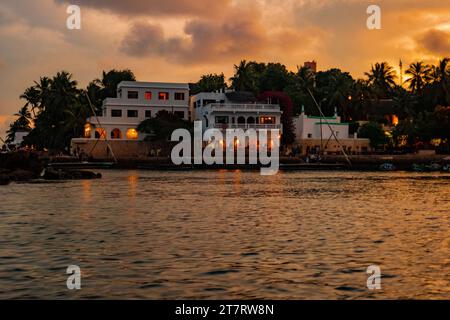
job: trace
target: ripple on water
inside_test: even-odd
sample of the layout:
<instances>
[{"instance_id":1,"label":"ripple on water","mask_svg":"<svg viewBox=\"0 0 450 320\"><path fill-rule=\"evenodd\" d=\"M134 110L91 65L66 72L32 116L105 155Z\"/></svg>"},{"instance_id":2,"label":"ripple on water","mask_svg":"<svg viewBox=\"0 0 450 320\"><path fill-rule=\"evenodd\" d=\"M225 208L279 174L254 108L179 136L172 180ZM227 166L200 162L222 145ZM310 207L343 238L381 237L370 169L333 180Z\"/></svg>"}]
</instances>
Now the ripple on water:
<instances>
[{"instance_id":1,"label":"ripple on water","mask_svg":"<svg viewBox=\"0 0 450 320\"><path fill-rule=\"evenodd\" d=\"M450 175L432 173L324 172L284 172L272 177L260 176L258 172L222 171L159 172L155 171L104 171L102 180L90 182L77 181L61 184L11 184L0 195L0 298L88 298L209 299L326 299L433 298L450 299L448 280L450 269L449 211ZM67 265L81 266L83 291L69 296L65 287ZM366 289L367 267L375 264L381 267L383 290L375 294Z\"/></svg>"}]
</instances>

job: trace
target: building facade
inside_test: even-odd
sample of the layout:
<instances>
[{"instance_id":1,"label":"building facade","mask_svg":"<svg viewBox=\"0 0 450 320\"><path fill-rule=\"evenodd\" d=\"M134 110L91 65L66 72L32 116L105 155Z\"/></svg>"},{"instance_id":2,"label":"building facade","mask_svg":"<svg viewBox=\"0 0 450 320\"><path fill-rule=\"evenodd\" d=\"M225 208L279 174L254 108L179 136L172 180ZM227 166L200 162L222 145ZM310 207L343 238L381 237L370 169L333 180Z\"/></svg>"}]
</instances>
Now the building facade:
<instances>
[{"instance_id":1,"label":"building facade","mask_svg":"<svg viewBox=\"0 0 450 320\"><path fill-rule=\"evenodd\" d=\"M189 84L177 83L139 82L123 81L118 86L117 98L108 98L103 102L102 115L89 118L85 127L84 139L93 139L106 138L109 140L144 140L145 134L139 133L136 129L139 124L146 119L153 118L160 111L164 110L173 113L186 121L189 117Z\"/></svg>"},{"instance_id":2,"label":"building facade","mask_svg":"<svg viewBox=\"0 0 450 320\"><path fill-rule=\"evenodd\" d=\"M341 146L348 154L358 154L370 151L370 139L359 139L356 133L351 135L350 132L349 123L341 122L341 118L335 111L335 115L331 117L319 117L306 115L302 107L302 113L293 119L297 143L300 147L302 154L306 155L312 153L337 153L341 152Z\"/></svg>"},{"instance_id":3,"label":"building facade","mask_svg":"<svg viewBox=\"0 0 450 320\"><path fill-rule=\"evenodd\" d=\"M204 131L210 129L244 129L242 130L253 129L257 130L264 129L277 129L282 130L280 106L275 104L256 103L253 94L242 92L228 91L224 92L200 93L191 97L190 102L191 121L202 121L202 126Z\"/></svg>"}]
</instances>

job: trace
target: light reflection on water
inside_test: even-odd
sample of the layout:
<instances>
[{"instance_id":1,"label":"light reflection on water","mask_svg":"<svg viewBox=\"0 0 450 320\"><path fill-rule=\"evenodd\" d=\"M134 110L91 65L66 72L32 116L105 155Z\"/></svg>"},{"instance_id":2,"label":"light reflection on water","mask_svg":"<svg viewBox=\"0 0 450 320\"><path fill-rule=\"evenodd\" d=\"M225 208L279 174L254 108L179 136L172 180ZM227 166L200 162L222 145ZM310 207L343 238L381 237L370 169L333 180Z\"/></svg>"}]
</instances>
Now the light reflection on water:
<instances>
[{"instance_id":1,"label":"light reflection on water","mask_svg":"<svg viewBox=\"0 0 450 320\"><path fill-rule=\"evenodd\" d=\"M102 180L37 185L29 184L13 184L0 190L0 298L122 298L177 299L186 298L233 299L246 298L279 299L427 298L450 299L450 176L441 174L336 172L294 172L262 177L258 172L223 171L167 172L137 171L104 171ZM74 293L66 289L66 267L73 264L82 268L82 290ZM382 291L371 292L366 287L366 268L374 263L382 269Z\"/></svg>"}]
</instances>

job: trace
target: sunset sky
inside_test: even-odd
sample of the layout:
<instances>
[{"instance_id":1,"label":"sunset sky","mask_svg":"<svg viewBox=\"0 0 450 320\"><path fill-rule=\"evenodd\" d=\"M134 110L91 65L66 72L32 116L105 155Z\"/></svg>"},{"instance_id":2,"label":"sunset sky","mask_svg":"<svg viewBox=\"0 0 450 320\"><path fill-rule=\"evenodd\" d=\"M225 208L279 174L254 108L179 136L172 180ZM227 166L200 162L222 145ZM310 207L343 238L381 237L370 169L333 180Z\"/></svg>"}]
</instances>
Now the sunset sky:
<instances>
[{"instance_id":1,"label":"sunset sky","mask_svg":"<svg viewBox=\"0 0 450 320\"><path fill-rule=\"evenodd\" d=\"M374 62L386 60L397 67L400 57L406 65L417 59L435 64L439 58L450 55L450 0L394 0L376 1L354 0L121 0L3 0L0 4L0 131L2 137L11 117L24 103L18 96L40 76L51 75L61 70L70 71L83 87L91 80L100 76L102 70L130 68L140 81L196 82L202 74L224 72L227 78L232 77L233 65L243 59L286 64L291 71L308 60L317 60L319 70L337 67L351 72L354 77L362 77ZM366 28L367 8L371 4L379 4L382 10L382 30L371 31ZM67 30L66 25L68 3L81 6L82 30Z\"/></svg>"}]
</instances>

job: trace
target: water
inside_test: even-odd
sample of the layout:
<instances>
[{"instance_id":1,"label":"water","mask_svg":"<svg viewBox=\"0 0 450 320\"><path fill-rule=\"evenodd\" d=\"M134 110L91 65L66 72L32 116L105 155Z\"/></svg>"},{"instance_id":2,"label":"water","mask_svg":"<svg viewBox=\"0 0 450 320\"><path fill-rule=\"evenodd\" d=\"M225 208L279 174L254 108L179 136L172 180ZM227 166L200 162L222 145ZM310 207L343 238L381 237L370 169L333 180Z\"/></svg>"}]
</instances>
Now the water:
<instances>
[{"instance_id":1,"label":"water","mask_svg":"<svg viewBox=\"0 0 450 320\"><path fill-rule=\"evenodd\" d=\"M450 175L440 174L335 172L291 172L263 178L258 172L222 171L165 172L140 171L103 171L103 180L40 184L14 184L0 189L0 298L105 298L188 299L387 299L422 298L450 299ZM66 267L77 264L82 269L82 290L70 292L66 286ZM382 290L368 291L366 268L370 265L379 265L382 273Z\"/></svg>"}]
</instances>

